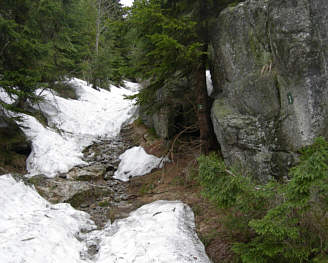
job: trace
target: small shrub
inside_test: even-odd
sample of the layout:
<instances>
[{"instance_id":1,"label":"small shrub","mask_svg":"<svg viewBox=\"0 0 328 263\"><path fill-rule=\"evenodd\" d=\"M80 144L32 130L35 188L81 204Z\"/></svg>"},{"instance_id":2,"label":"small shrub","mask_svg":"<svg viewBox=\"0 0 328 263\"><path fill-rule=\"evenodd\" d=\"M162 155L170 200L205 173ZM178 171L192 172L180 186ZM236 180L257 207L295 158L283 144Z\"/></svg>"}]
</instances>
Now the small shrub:
<instances>
[{"instance_id":1,"label":"small shrub","mask_svg":"<svg viewBox=\"0 0 328 263\"><path fill-rule=\"evenodd\" d=\"M214 154L207 157L203 156L199 158L199 179L205 195L219 207L227 209L227 216L225 220L225 226L231 231L234 244L233 251L239 256L241 261L247 263L286 262L327 262L328 254L328 143L322 138L317 138L313 145L304 148L301 152L302 156L299 164L290 170L290 180L283 185L276 182L270 182L265 185L257 185L250 177L242 176L236 171L229 171L224 164Z\"/></svg>"}]
</instances>

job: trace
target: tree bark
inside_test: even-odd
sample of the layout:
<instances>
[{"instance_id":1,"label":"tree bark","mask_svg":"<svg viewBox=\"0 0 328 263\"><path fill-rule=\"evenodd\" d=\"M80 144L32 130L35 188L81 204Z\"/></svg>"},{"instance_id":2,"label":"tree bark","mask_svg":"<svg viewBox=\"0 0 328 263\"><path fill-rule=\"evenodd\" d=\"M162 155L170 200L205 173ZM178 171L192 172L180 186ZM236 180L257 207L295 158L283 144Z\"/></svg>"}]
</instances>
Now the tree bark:
<instances>
[{"instance_id":1,"label":"tree bark","mask_svg":"<svg viewBox=\"0 0 328 263\"><path fill-rule=\"evenodd\" d=\"M101 32L101 14L102 0L98 0L97 5L98 3L97 10L97 18L96 23L97 27L96 34L96 43L95 45L96 57L98 57L99 51L99 40Z\"/></svg>"},{"instance_id":2,"label":"tree bark","mask_svg":"<svg viewBox=\"0 0 328 263\"><path fill-rule=\"evenodd\" d=\"M206 67L207 55L203 55L200 63L196 69L195 67L194 73L197 105L197 116L199 127L200 134L201 154L208 154L210 150L218 150L218 144L215 136L214 131L213 125L210 117L211 105L211 101L209 97L207 92L206 77ZM207 50L207 45L205 44L203 48L205 50Z\"/></svg>"}]
</instances>

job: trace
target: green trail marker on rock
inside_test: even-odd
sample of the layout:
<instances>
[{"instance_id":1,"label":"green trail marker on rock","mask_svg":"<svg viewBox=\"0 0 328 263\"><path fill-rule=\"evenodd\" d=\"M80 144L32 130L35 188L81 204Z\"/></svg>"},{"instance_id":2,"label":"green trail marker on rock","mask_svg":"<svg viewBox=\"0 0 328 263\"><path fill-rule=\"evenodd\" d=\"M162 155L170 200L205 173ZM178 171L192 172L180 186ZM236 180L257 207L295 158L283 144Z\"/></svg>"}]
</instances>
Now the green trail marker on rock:
<instances>
[{"instance_id":1,"label":"green trail marker on rock","mask_svg":"<svg viewBox=\"0 0 328 263\"><path fill-rule=\"evenodd\" d=\"M294 100L293 96L292 96L291 92L288 92L287 94L288 104L293 104Z\"/></svg>"}]
</instances>

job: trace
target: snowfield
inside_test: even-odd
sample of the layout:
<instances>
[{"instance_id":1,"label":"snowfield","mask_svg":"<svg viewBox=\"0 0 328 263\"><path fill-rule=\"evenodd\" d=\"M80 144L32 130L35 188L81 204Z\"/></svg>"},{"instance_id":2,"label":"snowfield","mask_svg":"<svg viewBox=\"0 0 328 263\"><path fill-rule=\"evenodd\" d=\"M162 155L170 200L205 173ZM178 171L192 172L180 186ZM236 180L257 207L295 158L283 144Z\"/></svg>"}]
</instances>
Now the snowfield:
<instances>
[{"instance_id":1,"label":"snowfield","mask_svg":"<svg viewBox=\"0 0 328 263\"><path fill-rule=\"evenodd\" d=\"M198 238L195 232L194 216L190 207L178 201L158 201L146 205L131 213L128 218L117 220L113 224L109 222L103 230L94 230L95 226L88 214L74 209L68 204L62 204L52 205L41 197L35 190L21 182L16 182L11 175L1 175L0 180L0 202L1 206L0 221L0 263L80 263L84 262L107 263L196 263L210 263L203 245ZM87 249L87 243L99 243L100 250L97 256L92 260L85 256L81 257ZM80 232L92 231L86 234Z\"/></svg>"}]
</instances>

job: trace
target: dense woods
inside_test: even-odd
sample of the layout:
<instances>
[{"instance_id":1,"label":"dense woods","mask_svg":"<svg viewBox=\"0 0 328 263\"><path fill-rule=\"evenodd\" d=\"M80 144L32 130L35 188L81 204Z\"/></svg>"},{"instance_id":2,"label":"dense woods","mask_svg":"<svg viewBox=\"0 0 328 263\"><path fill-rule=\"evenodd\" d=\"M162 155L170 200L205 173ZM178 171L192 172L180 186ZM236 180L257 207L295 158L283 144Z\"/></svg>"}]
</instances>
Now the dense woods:
<instances>
[{"instance_id":1,"label":"dense woods","mask_svg":"<svg viewBox=\"0 0 328 263\"><path fill-rule=\"evenodd\" d=\"M0 84L9 94L16 95L16 110L23 110L26 99L35 100L37 96L34 91L39 88L53 88L55 82L65 78L80 77L98 86L108 86L110 77L114 81L119 81L119 77L111 71L120 59L116 55L120 50L114 27L110 27L109 24L122 20L122 7L118 1L91 1L83 0L62 1L0 1L0 26L1 38L0 42L1 50L0 68L1 72Z\"/></svg>"},{"instance_id":2,"label":"dense woods","mask_svg":"<svg viewBox=\"0 0 328 263\"><path fill-rule=\"evenodd\" d=\"M216 145L209 115L210 103L207 97L205 71L208 66L207 53L211 20L222 8L235 1L135 1L132 9L124 9L118 0L79 0L65 1L57 0L55 1L2 1L0 8L1 18L1 75L0 84L17 102L12 106L2 102L3 106L19 111L23 110L28 99L33 102L38 99L35 91L39 88L54 88L56 82L66 78L79 77L91 83L94 87L108 88L110 84L120 84L123 78L143 80L149 81L149 85L137 96L139 103L157 110L164 105L155 104L154 96L157 90L166 85L166 91L171 93L169 97L175 96L174 92L181 93L181 90L174 90L171 85L165 84L185 77L191 80L191 89L182 91L182 99L192 96L197 109L195 114L200 132L204 153Z\"/></svg>"},{"instance_id":3,"label":"dense woods","mask_svg":"<svg viewBox=\"0 0 328 263\"><path fill-rule=\"evenodd\" d=\"M130 96L150 115L165 107L178 109L182 112L172 125L177 126L175 133L164 139L170 140L190 127L195 131L202 155L198 159L199 169L198 182L203 188L203 193L217 208L219 212L226 215L222 223L225 233L232 233L227 241L231 244L235 262L328 262L328 255L328 188L328 143L323 137L316 139L314 144L297 150L298 158L293 168L289 170L284 178L277 176L263 182L241 168L224 164L214 131L210 113L213 99L208 96L206 84L206 70L213 66L209 56L211 44L210 33L218 16L223 9L232 7L243 1L230 0L135 0L131 8L123 7L118 0L0 0L0 85L16 103L10 104L0 99L0 111L7 110L29 113L28 103L37 103L41 98L36 91L40 89L58 89L58 81L76 77L85 80L95 88L110 89L110 84L123 85L124 78L145 84L143 88L137 95ZM260 77L272 74L275 84L279 80L273 67L272 57L261 64Z\"/></svg>"}]
</instances>

